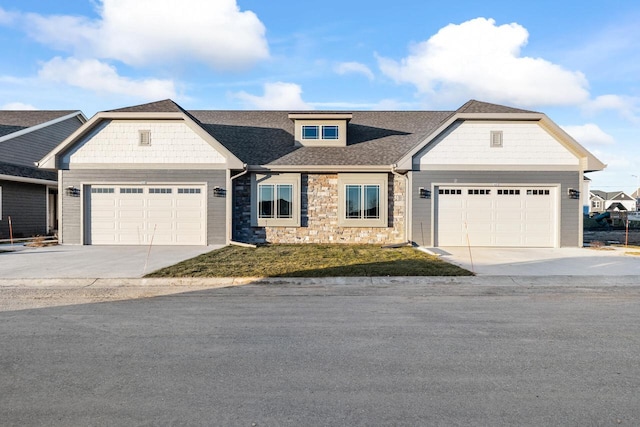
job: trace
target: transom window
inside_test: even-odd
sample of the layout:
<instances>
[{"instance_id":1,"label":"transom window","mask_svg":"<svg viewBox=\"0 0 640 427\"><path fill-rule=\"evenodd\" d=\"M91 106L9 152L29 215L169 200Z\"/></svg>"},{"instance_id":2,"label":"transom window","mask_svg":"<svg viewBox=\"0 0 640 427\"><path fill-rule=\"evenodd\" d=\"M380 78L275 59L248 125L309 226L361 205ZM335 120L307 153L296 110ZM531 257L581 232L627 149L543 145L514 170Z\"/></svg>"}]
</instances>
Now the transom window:
<instances>
[{"instance_id":1,"label":"transom window","mask_svg":"<svg viewBox=\"0 0 640 427\"><path fill-rule=\"evenodd\" d=\"M520 195L520 190L518 189L498 189L497 192L498 195Z\"/></svg>"},{"instance_id":2,"label":"transom window","mask_svg":"<svg viewBox=\"0 0 640 427\"><path fill-rule=\"evenodd\" d=\"M143 193L143 189L141 188L120 188L120 193L123 194L141 194Z\"/></svg>"},{"instance_id":3,"label":"transom window","mask_svg":"<svg viewBox=\"0 0 640 427\"><path fill-rule=\"evenodd\" d=\"M367 185L349 184L345 186L345 219L380 219L380 185Z\"/></svg>"},{"instance_id":4,"label":"transom window","mask_svg":"<svg viewBox=\"0 0 640 427\"><path fill-rule=\"evenodd\" d=\"M449 195L461 195L462 192L461 189L442 189L442 188L438 190L439 195L440 194Z\"/></svg>"},{"instance_id":5,"label":"transom window","mask_svg":"<svg viewBox=\"0 0 640 427\"><path fill-rule=\"evenodd\" d=\"M548 195L550 194L549 190L537 189L528 189L527 191L527 195Z\"/></svg>"},{"instance_id":6,"label":"transom window","mask_svg":"<svg viewBox=\"0 0 640 427\"><path fill-rule=\"evenodd\" d=\"M170 188L149 188L149 193L152 194L170 194L172 193L172 189Z\"/></svg>"},{"instance_id":7,"label":"transom window","mask_svg":"<svg viewBox=\"0 0 640 427\"><path fill-rule=\"evenodd\" d=\"M114 188L108 188L96 187L92 187L91 190L92 193L105 194L115 193L114 192Z\"/></svg>"},{"instance_id":8,"label":"transom window","mask_svg":"<svg viewBox=\"0 0 640 427\"><path fill-rule=\"evenodd\" d=\"M201 193L201 189L199 188L178 188L178 194L199 194Z\"/></svg>"},{"instance_id":9,"label":"transom window","mask_svg":"<svg viewBox=\"0 0 640 427\"><path fill-rule=\"evenodd\" d=\"M314 139L318 139L335 140L339 139L339 133L337 125L325 125L321 126L317 125L302 125L302 139L312 140Z\"/></svg>"},{"instance_id":10,"label":"transom window","mask_svg":"<svg viewBox=\"0 0 640 427\"><path fill-rule=\"evenodd\" d=\"M468 189L468 194L471 195L490 195L491 191L490 189Z\"/></svg>"},{"instance_id":11,"label":"transom window","mask_svg":"<svg viewBox=\"0 0 640 427\"><path fill-rule=\"evenodd\" d=\"M278 219L289 219L293 218L293 185L289 184L260 184L258 187L258 218L263 219L267 219L271 218Z\"/></svg>"}]
</instances>

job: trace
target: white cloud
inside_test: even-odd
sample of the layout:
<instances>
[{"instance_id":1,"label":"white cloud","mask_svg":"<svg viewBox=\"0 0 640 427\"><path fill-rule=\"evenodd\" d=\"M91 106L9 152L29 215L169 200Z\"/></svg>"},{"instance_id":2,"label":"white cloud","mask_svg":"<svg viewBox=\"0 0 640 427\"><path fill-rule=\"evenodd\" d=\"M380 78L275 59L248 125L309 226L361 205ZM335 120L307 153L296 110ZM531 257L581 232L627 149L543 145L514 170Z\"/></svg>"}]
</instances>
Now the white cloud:
<instances>
[{"instance_id":1,"label":"white cloud","mask_svg":"<svg viewBox=\"0 0 640 427\"><path fill-rule=\"evenodd\" d=\"M562 126L563 131L564 130L582 145L589 147L615 144L615 138L603 131L598 125L592 123L588 123L583 125L567 126Z\"/></svg>"},{"instance_id":2,"label":"white cloud","mask_svg":"<svg viewBox=\"0 0 640 427\"><path fill-rule=\"evenodd\" d=\"M17 15L16 14L12 12L8 12L1 7L0 8L0 25L7 25L12 23L15 19Z\"/></svg>"},{"instance_id":3,"label":"white cloud","mask_svg":"<svg viewBox=\"0 0 640 427\"><path fill-rule=\"evenodd\" d=\"M428 40L412 46L410 54L399 62L378 56L378 62L382 72L397 82L414 84L420 93L435 98L459 101L474 98L489 101L515 104L521 106L548 105L577 105L589 99L588 82L582 73L565 69L544 59L519 56L521 49L527 44L528 30L516 23L497 26L493 19L477 18L458 25L451 24L441 29Z\"/></svg>"},{"instance_id":4,"label":"white cloud","mask_svg":"<svg viewBox=\"0 0 640 427\"><path fill-rule=\"evenodd\" d=\"M590 101L584 106L585 110L591 113L596 113L602 111L610 110L618 112L623 117L633 122L640 122L640 99L635 97L612 95L603 95L597 97Z\"/></svg>"},{"instance_id":5,"label":"white cloud","mask_svg":"<svg viewBox=\"0 0 640 427\"><path fill-rule=\"evenodd\" d=\"M136 66L161 63L174 60L193 60L206 63L214 69L223 70L242 69L269 57L264 25L252 11L240 11L235 0L182 0L178 2L171 0L100 0L99 20L73 16L45 16L34 14L25 15L25 27L36 40L60 49L71 49L75 56L88 56L118 60Z\"/></svg>"},{"instance_id":6,"label":"white cloud","mask_svg":"<svg viewBox=\"0 0 640 427\"><path fill-rule=\"evenodd\" d=\"M277 82L273 83L266 83L264 86L264 95L260 96L249 94L243 91L233 94L232 96L242 101L247 108L254 108L264 110L308 110L313 108L303 100L301 96L302 92L302 88L298 85L293 83Z\"/></svg>"},{"instance_id":7,"label":"white cloud","mask_svg":"<svg viewBox=\"0 0 640 427\"><path fill-rule=\"evenodd\" d=\"M135 80L120 76L115 67L95 59L81 60L74 58L64 58L57 57L43 65L38 75L41 79L55 82L59 82L100 93L111 93L127 95L148 100L153 100L169 98L174 98L177 94L172 80L149 79Z\"/></svg>"},{"instance_id":8,"label":"white cloud","mask_svg":"<svg viewBox=\"0 0 640 427\"><path fill-rule=\"evenodd\" d=\"M1 110L37 110L37 108L30 104L28 104L20 102L12 102L10 103L4 104L0 109Z\"/></svg>"},{"instance_id":9,"label":"white cloud","mask_svg":"<svg viewBox=\"0 0 640 427\"><path fill-rule=\"evenodd\" d=\"M337 65L335 68L336 73L342 75L346 74L351 73L361 74L365 76L370 80L374 80L374 75L372 71L365 65L361 63L355 62L345 62Z\"/></svg>"}]
</instances>

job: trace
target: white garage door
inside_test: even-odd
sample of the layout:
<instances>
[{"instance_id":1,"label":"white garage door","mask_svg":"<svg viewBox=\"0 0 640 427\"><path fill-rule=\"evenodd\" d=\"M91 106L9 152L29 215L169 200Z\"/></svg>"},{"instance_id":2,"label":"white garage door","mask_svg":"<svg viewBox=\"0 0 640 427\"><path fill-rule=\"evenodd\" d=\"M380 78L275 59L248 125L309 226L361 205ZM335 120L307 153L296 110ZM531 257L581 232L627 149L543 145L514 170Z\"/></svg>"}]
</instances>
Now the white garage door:
<instances>
[{"instance_id":1,"label":"white garage door","mask_svg":"<svg viewBox=\"0 0 640 427\"><path fill-rule=\"evenodd\" d=\"M519 247L555 247L557 240L557 216L556 187L542 187L508 186L500 187L442 186L436 188L435 246L468 246Z\"/></svg>"},{"instance_id":2,"label":"white garage door","mask_svg":"<svg viewBox=\"0 0 640 427\"><path fill-rule=\"evenodd\" d=\"M203 186L150 185L146 186L124 185L94 185L89 187L88 194L86 221L88 229L87 235L89 244L139 245L152 243L156 245L206 245L206 224L205 191Z\"/></svg>"}]
</instances>

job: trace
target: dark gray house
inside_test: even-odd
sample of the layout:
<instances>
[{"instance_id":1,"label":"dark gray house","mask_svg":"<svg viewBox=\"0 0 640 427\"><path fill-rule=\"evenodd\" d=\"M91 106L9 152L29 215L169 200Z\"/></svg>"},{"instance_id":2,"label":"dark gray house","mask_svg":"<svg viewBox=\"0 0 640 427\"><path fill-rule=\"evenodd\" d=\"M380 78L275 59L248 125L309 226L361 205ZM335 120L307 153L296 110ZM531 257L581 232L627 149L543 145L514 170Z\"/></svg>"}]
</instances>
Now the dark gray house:
<instances>
[{"instance_id":1,"label":"dark gray house","mask_svg":"<svg viewBox=\"0 0 640 427\"><path fill-rule=\"evenodd\" d=\"M251 243L397 243L411 241L424 246L462 246L547 247L582 245L582 211L580 195L584 173L604 169L604 165L542 113L470 100L456 111L368 111L346 112L324 111L186 111L169 99L164 101L99 113L39 162L42 169L59 170L61 181L62 243L71 244L223 244L232 241Z\"/></svg>"},{"instance_id":2,"label":"dark gray house","mask_svg":"<svg viewBox=\"0 0 640 427\"><path fill-rule=\"evenodd\" d=\"M27 237L49 233L57 229L57 172L38 169L35 164L43 156L58 145L72 133L87 121L80 111L12 111L0 110L0 239L7 239L10 235L9 222L11 222L14 237Z\"/></svg>"}]
</instances>

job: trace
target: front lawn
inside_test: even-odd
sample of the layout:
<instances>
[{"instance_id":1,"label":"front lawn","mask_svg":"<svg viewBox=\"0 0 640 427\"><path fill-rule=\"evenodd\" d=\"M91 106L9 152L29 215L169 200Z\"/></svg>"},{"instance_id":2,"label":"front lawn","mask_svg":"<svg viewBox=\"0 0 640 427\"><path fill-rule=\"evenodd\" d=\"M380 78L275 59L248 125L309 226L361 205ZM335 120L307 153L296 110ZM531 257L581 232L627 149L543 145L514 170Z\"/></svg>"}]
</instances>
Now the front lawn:
<instances>
[{"instance_id":1,"label":"front lawn","mask_svg":"<svg viewBox=\"0 0 640 427\"><path fill-rule=\"evenodd\" d=\"M328 245L305 244L301 245L270 245L253 248L228 246L149 274L145 277L327 277L350 276L470 276L471 272L443 261L437 257L429 255L410 247L390 248L383 248L373 245Z\"/></svg>"}]
</instances>

